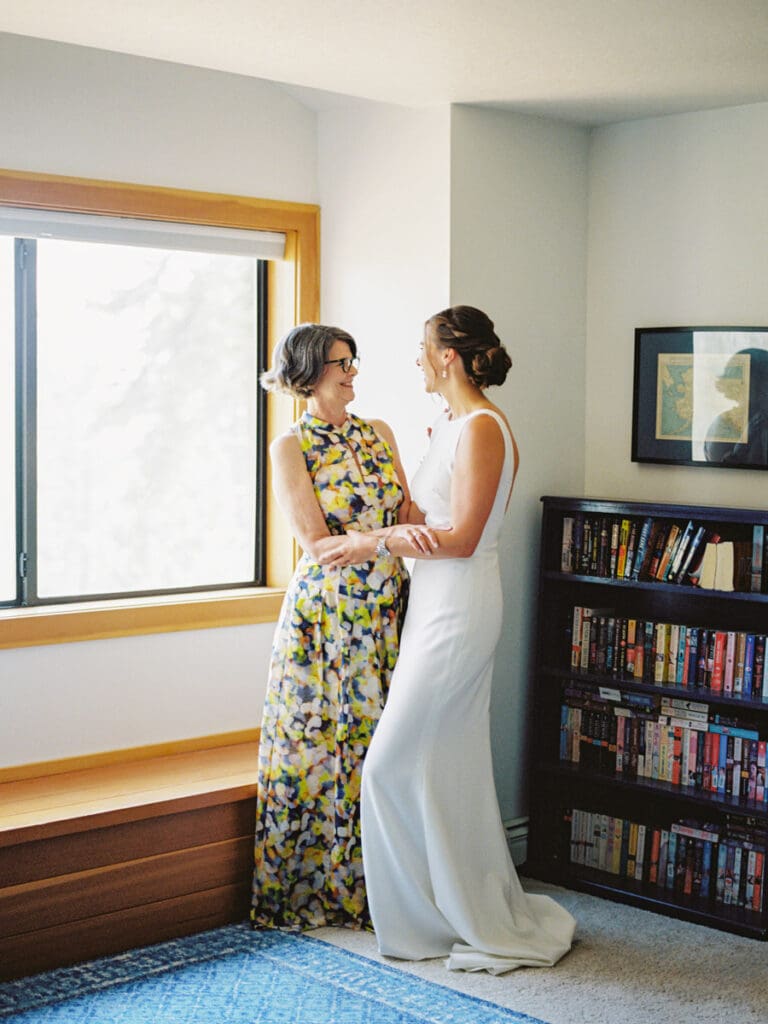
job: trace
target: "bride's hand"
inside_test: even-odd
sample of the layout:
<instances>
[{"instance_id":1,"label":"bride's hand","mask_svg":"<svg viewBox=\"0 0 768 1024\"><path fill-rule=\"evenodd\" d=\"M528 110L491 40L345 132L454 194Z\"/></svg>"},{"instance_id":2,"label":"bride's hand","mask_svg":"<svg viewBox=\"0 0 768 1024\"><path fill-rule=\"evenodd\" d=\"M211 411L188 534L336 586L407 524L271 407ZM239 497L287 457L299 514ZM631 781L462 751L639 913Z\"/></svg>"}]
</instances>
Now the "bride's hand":
<instances>
[{"instance_id":1,"label":"bride's hand","mask_svg":"<svg viewBox=\"0 0 768 1024\"><path fill-rule=\"evenodd\" d=\"M387 546L393 554L403 557L429 556L440 547L437 532L433 528L419 524L399 524L387 530L386 539Z\"/></svg>"}]
</instances>

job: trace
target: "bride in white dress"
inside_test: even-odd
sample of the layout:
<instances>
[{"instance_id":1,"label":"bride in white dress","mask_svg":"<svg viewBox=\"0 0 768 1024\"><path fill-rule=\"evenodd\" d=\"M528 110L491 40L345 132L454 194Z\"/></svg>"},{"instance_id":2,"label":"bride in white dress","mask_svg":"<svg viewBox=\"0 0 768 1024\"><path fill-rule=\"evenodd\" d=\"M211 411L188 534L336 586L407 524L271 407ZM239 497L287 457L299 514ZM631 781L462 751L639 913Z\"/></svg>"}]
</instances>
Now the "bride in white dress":
<instances>
[{"instance_id":1,"label":"bride in white dress","mask_svg":"<svg viewBox=\"0 0 768 1024\"><path fill-rule=\"evenodd\" d=\"M508 850L493 782L489 727L489 705L494 656L502 625L502 598L496 541L517 469L518 449L505 417L482 393L486 385L503 383L511 362L485 314L471 307L453 307L427 321L420 362L428 392L439 392L450 406L433 428L429 451L412 482L413 512L439 539L439 549L417 556L399 656L386 705L364 763L362 789L363 862L369 905L381 953L409 961L446 955L448 968L502 973L521 966L552 966L571 948L575 922L569 913L548 897L523 892ZM409 527L399 526L386 539L392 542Z\"/></svg>"}]
</instances>

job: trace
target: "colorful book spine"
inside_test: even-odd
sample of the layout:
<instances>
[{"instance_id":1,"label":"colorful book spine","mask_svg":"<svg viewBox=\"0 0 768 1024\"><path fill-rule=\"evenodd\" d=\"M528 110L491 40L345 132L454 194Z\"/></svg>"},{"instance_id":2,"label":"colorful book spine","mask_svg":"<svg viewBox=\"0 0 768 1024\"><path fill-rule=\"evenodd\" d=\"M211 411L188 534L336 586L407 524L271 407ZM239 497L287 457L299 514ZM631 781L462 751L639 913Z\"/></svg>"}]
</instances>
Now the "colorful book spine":
<instances>
[{"instance_id":1,"label":"colorful book spine","mask_svg":"<svg viewBox=\"0 0 768 1024\"><path fill-rule=\"evenodd\" d=\"M711 869L713 845L712 841L703 841L701 876L699 890L699 895L704 898L709 898L711 890Z\"/></svg>"},{"instance_id":2,"label":"colorful book spine","mask_svg":"<svg viewBox=\"0 0 768 1024\"><path fill-rule=\"evenodd\" d=\"M610 573L610 532L609 523L607 517L601 517L599 524L599 545L597 557L597 575L601 577L608 577Z\"/></svg>"},{"instance_id":3,"label":"colorful book spine","mask_svg":"<svg viewBox=\"0 0 768 1024\"><path fill-rule=\"evenodd\" d=\"M755 639L755 645L753 667L753 695L758 699L762 699L768 696L768 687L766 686L765 671L766 649L766 634L758 634Z\"/></svg>"},{"instance_id":4,"label":"colorful book spine","mask_svg":"<svg viewBox=\"0 0 768 1024\"><path fill-rule=\"evenodd\" d=\"M655 652L653 681L659 685L663 685L666 680L665 675L667 663L669 643L669 624L663 622L655 623Z\"/></svg>"},{"instance_id":5,"label":"colorful book spine","mask_svg":"<svg viewBox=\"0 0 768 1024\"><path fill-rule=\"evenodd\" d=\"M649 547L649 557L647 566L643 572L643 578L654 580L662 557L664 553L666 542L670 527L664 523L658 523L653 535L653 545Z\"/></svg>"},{"instance_id":6,"label":"colorful book spine","mask_svg":"<svg viewBox=\"0 0 768 1024\"><path fill-rule=\"evenodd\" d=\"M686 553L693 537L695 528L693 521L689 521L686 526L673 553L666 573L664 579L669 582L675 582Z\"/></svg>"},{"instance_id":7,"label":"colorful book spine","mask_svg":"<svg viewBox=\"0 0 768 1024\"><path fill-rule=\"evenodd\" d=\"M631 572L631 580L638 580L646 556L649 540L654 523L654 521L651 517L647 517L644 521L639 534L636 551Z\"/></svg>"},{"instance_id":8,"label":"colorful book spine","mask_svg":"<svg viewBox=\"0 0 768 1024\"><path fill-rule=\"evenodd\" d=\"M626 560L630 529L630 523L628 519L622 519L620 524L618 553L616 571L616 576L623 579Z\"/></svg>"},{"instance_id":9,"label":"colorful book spine","mask_svg":"<svg viewBox=\"0 0 768 1024\"><path fill-rule=\"evenodd\" d=\"M700 525L695 532L690 542L686 553L676 574L674 582L678 584L682 584L686 581L689 570L701 553L701 547L706 537L706 528Z\"/></svg>"},{"instance_id":10,"label":"colorful book spine","mask_svg":"<svg viewBox=\"0 0 768 1024\"><path fill-rule=\"evenodd\" d=\"M562 525L561 554L560 571L564 573L573 573L573 533L574 517L567 515L563 517Z\"/></svg>"},{"instance_id":11,"label":"colorful book spine","mask_svg":"<svg viewBox=\"0 0 768 1024\"><path fill-rule=\"evenodd\" d=\"M677 671L678 649L680 637L680 626L675 623L670 623L668 629L669 639L666 651L664 677L665 682L674 685L677 678Z\"/></svg>"},{"instance_id":12,"label":"colorful book spine","mask_svg":"<svg viewBox=\"0 0 768 1024\"><path fill-rule=\"evenodd\" d=\"M712 665L709 688L715 693L723 692L725 657L727 634L721 630L714 631L714 640Z\"/></svg>"},{"instance_id":13,"label":"colorful book spine","mask_svg":"<svg viewBox=\"0 0 768 1024\"><path fill-rule=\"evenodd\" d=\"M685 626L685 640L682 649L679 653L678 680L680 686L686 688L689 684L689 670L690 656L691 634L691 627Z\"/></svg>"},{"instance_id":14,"label":"colorful book spine","mask_svg":"<svg viewBox=\"0 0 768 1024\"><path fill-rule=\"evenodd\" d=\"M761 593L764 588L763 570L764 562L764 527L761 523L753 525L752 548L751 574L750 578L751 586L752 593Z\"/></svg>"},{"instance_id":15,"label":"colorful book spine","mask_svg":"<svg viewBox=\"0 0 768 1024\"><path fill-rule=\"evenodd\" d=\"M729 750L728 737L712 732L712 745L715 771L714 776L715 780L712 790L724 795L727 790L729 763L729 755L732 762L732 742Z\"/></svg>"},{"instance_id":16,"label":"colorful book spine","mask_svg":"<svg viewBox=\"0 0 768 1024\"><path fill-rule=\"evenodd\" d=\"M668 844L667 857L667 864L665 884L665 889L672 890L674 887L677 859L677 852L678 836L674 831L670 831Z\"/></svg>"},{"instance_id":17,"label":"colorful book spine","mask_svg":"<svg viewBox=\"0 0 768 1024\"><path fill-rule=\"evenodd\" d=\"M636 555L639 536L639 525L638 520L634 519L630 521L629 537L627 544L627 550L624 569L623 579L632 579L632 571Z\"/></svg>"},{"instance_id":18,"label":"colorful book spine","mask_svg":"<svg viewBox=\"0 0 768 1024\"><path fill-rule=\"evenodd\" d=\"M663 548L654 573L654 578L659 581L664 581L666 578L666 574L681 534L681 528L675 523L670 525Z\"/></svg>"},{"instance_id":19,"label":"colorful book spine","mask_svg":"<svg viewBox=\"0 0 768 1024\"><path fill-rule=\"evenodd\" d=\"M753 678L754 666L755 644L755 634L748 633L746 636L743 679L742 694L746 697L751 697L753 693Z\"/></svg>"},{"instance_id":20,"label":"colorful book spine","mask_svg":"<svg viewBox=\"0 0 768 1024\"><path fill-rule=\"evenodd\" d=\"M581 642L584 611L584 606L575 605L573 609L572 617L571 640L571 669L575 671L579 671L581 656Z\"/></svg>"},{"instance_id":21,"label":"colorful book spine","mask_svg":"<svg viewBox=\"0 0 768 1024\"><path fill-rule=\"evenodd\" d=\"M619 541L619 530L620 528L618 520L614 520L611 527L610 546L610 561L609 568L611 577L616 577L617 573L617 564Z\"/></svg>"},{"instance_id":22,"label":"colorful book spine","mask_svg":"<svg viewBox=\"0 0 768 1024\"><path fill-rule=\"evenodd\" d=\"M695 687L697 682L697 669L699 653L699 628L694 626L688 629L688 657L687 680L687 685L691 687Z\"/></svg>"},{"instance_id":23,"label":"colorful book spine","mask_svg":"<svg viewBox=\"0 0 768 1024\"><path fill-rule=\"evenodd\" d=\"M658 880L660 844L662 830L658 828L653 828L651 834L651 840L649 861L648 868L648 880L649 884L656 885Z\"/></svg>"},{"instance_id":24,"label":"colorful book spine","mask_svg":"<svg viewBox=\"0 0 768 1024\"><path fill-rule=\"evenodd\" d=\"M763 910L764 875L765 852L757 849L756 853L754 883L752 905L752 910L759 912Z\"/></svg>"},{"instance_id":25,"label":"colorful book spine","mask_svg":"<svg viewBox=\"0 0 768 1024\"><path fill-rule=\"evenodd\" d=\"M723 680L723 692L727 695L732 695L734 683L736 642L736 635L735 631L727 631L726 636L724 665Z\"/></svg>"},{"instance_id":26,"label":"colorful book spine","mask_svg":"<svg viewBox=\"0 0 768 1024\"><path fill-rule=\"evenodd\" d=\"M756 780L756 789L755 798L758 803L763 803L766 799L766 740L758 740Z\"/></svg>"}]
</instances>

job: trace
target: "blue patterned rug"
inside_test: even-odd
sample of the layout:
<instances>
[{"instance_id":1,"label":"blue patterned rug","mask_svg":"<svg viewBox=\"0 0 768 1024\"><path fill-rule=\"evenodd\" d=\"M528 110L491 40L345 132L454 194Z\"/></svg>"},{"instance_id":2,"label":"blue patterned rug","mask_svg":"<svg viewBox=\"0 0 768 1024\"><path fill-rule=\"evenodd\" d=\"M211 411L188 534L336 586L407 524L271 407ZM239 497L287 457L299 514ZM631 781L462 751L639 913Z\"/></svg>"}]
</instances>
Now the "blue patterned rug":
<instances>
[{"instance_id":1,"label":"blue patterned rug","mask_svg":"<svg viewBox=\"0 0 768 1024\"><path fill-rule=\"evenodd\" d=\"M273 932L253 932L248 924L236 924L188 938L175 940L0 985L0 1018L32 1024L220 1024L543 1024L535 1019L421 979L307 936Z\"/></svg>"}]
</instances>

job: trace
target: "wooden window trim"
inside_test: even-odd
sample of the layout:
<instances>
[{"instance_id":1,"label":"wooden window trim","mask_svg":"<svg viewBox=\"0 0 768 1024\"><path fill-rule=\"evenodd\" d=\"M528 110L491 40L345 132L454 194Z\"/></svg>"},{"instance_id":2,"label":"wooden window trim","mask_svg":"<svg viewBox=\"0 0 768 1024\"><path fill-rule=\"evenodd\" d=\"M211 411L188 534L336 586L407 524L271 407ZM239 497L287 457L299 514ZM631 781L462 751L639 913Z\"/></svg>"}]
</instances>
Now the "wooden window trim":
<instances>
[{"instance_id":1,"label":"wooden window trim","mask_svg":"<svg viewBox=\"0 0 768 1024\"><path fill-rule=\"evenodd\" d=\"M0 169L0 205L283 232L287 235L285 260L273 262L269 282L269 352L279 336L296 323L319 319L319 208L314 205ZM0 610L0 649L113 637L276 621L285 586L296 561L296 547L274 501L268 471L267 506L267 587L160 597ZM297 416L298 403L270 394L267 405L268 441L284 431Z\"/></svg>"}]
</instances>

